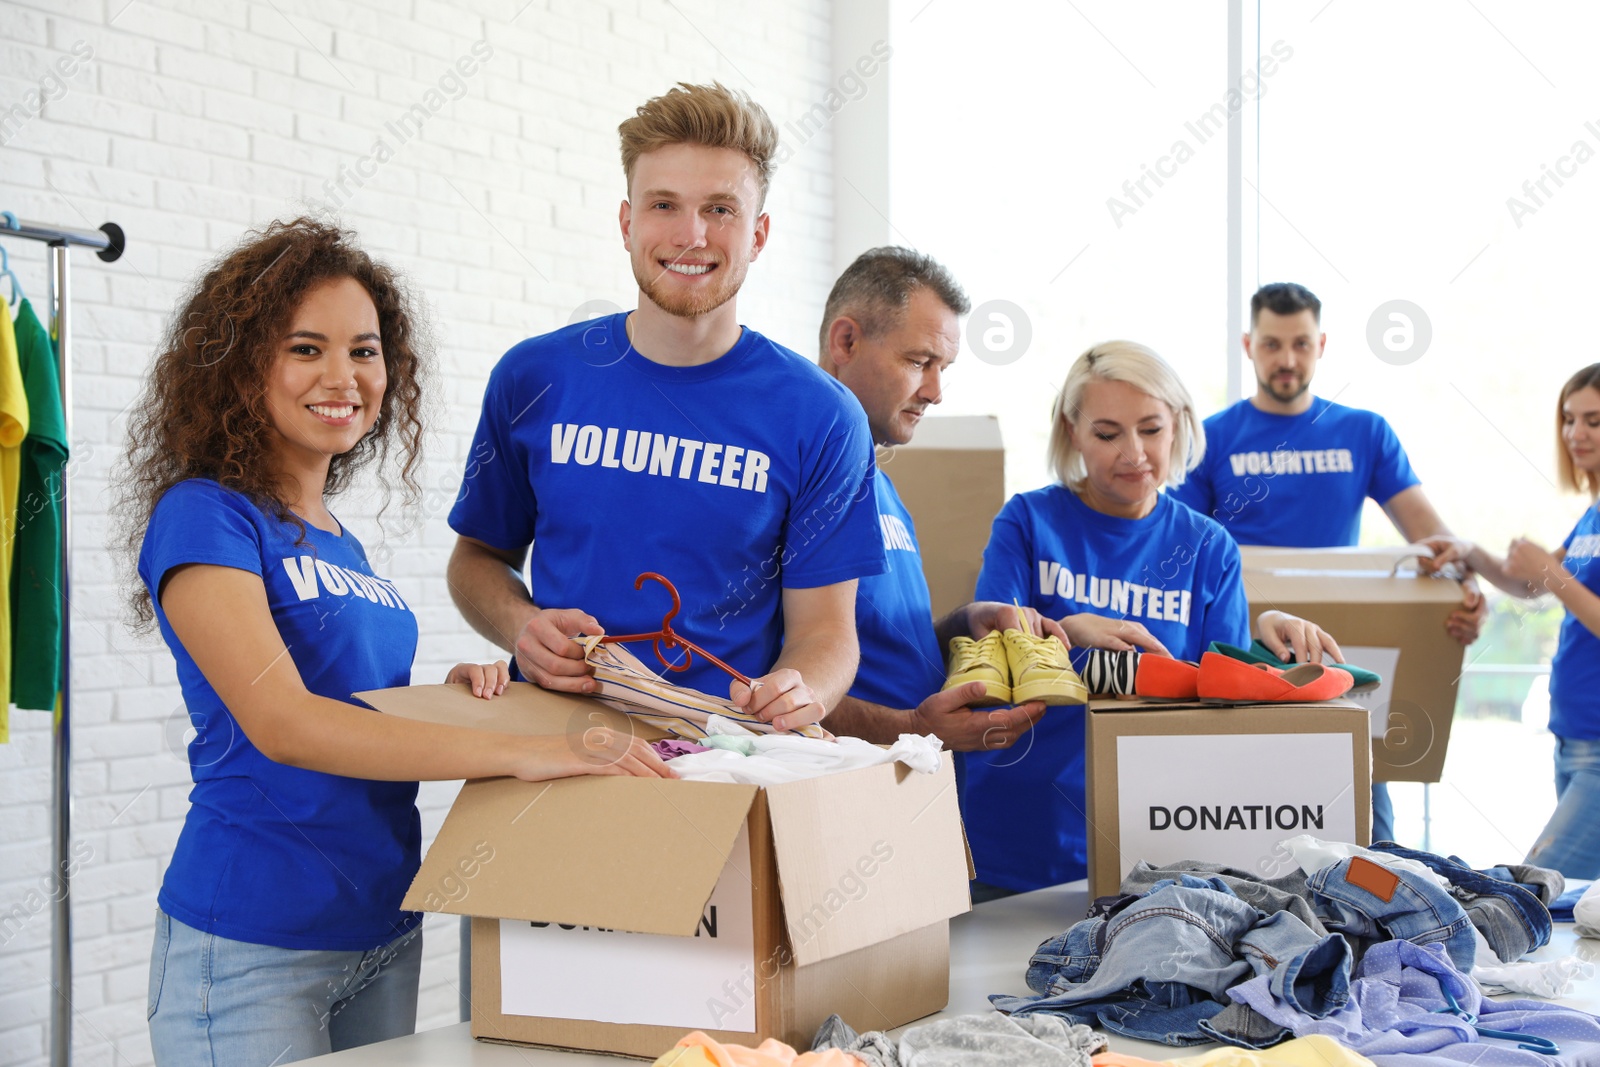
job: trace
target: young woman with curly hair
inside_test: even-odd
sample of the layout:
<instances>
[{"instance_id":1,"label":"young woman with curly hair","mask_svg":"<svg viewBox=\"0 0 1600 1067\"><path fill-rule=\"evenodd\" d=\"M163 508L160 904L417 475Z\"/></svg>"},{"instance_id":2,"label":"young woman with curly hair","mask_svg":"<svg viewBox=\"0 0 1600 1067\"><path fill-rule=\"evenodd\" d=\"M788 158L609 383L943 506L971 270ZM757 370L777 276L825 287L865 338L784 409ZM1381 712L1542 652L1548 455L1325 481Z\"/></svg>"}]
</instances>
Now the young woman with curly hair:
<instances>
[{"instance_id":1,"label":"young woman with curly hair","mask_svg":"<svg viewBox=\"0 0 1600 1067\"><path fill-rule=\"evenodd\" d=\"M421 946L420 915L399 908L419 864L420 828L415 802L418 780L510 776L533 780L589 773L671 776L644 742L590 730L576 746L564 737L527 737L415 722L378 714L353 702L351 693L409 683L418 622L395 584L376 575L361 545L326 503L368 466L396 469L409 501L416 498L426 354L411 301L396 277L331 225L301 218L251 235L206 272L171 323L132 421L121 509L127 548L137 551L136 617L157 626L170 649L197 737L190 745L191 805L160 893L148 996L152 1045L163 1066L283 1063L408 1033L414 1028ZM508 674L503 664L459 664L448 676L487 700L503 690Z\"/></svg>"}]
</instances>

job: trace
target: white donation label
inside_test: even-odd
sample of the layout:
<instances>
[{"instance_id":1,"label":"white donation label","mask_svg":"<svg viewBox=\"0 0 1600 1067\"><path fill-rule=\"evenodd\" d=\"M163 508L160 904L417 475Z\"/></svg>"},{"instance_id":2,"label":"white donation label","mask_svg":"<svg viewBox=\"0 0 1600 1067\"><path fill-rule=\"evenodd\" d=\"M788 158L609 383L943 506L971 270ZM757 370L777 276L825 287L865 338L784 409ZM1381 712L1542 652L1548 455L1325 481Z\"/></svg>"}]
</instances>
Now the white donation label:
<instances>
[{"instance_id":1,"label":"white donation label","mask_svg":"<svg viewBox=\"0 0 1600 1067\"><path fill-rule=\"evenodd\" d=\"M755 948L748 830L742 828L693 937L646 934L590 927L502 920L500 928L501 1013L511 1015L667 1026L691 1029L755 1032Z\"/></svg>"},{"instance_id":2,"label":"white donation label","mask_svg":"<svg viewBox=\"0 0 1600 1067\"><path fill-rule=\"evenodd\" d=\"M1187 859L1204 859L1256 872L1276 864L1276 842L1304 832L1327 841L1356 841L1355 777L1350 734L1323 734L1118 736L1117 761L1120 878L1142 859L1156 865Z\"/></svg>"}]
</instances>

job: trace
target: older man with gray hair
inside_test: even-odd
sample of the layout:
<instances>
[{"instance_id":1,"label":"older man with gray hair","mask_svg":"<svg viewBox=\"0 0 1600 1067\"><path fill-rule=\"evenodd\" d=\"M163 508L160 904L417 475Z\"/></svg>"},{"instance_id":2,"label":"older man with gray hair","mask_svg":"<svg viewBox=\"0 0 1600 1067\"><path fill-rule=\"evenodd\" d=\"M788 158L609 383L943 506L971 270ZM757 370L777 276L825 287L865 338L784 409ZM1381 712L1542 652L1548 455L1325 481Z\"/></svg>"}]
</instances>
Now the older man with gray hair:
<instances>
[{"instance_id":1,"label":"older man with gray hair","mask_svg":"<svg viewBox=\"0 0 1600 1067\"><path fill-rule=\"evenodd\" d=\"M889 744L904 732L936 734L953 751L1006 748L1036 723L1046 709L1043 703L973 710L986 697L982 683L971 682L941 691L946 675L945 650L954 636L982 637L991 631L1024 625L1034 634L1044 629L1063 637L1053 623L1026 609L1022 620L1012 605L973 602L934 621L912 518L881 465L874 482L889 571L859 580L855 613L862 660L853 686L826 719L831 731ZM838 278L828 299L820 332L820 366L852 391L865 409L874 440L881 448L909 443L926 409L942 401L943 377L959 353L959 318L971 309L966 295L947 269L929 256L908 248L889 246L863 252Z\"/></svg>"}]
</instances>

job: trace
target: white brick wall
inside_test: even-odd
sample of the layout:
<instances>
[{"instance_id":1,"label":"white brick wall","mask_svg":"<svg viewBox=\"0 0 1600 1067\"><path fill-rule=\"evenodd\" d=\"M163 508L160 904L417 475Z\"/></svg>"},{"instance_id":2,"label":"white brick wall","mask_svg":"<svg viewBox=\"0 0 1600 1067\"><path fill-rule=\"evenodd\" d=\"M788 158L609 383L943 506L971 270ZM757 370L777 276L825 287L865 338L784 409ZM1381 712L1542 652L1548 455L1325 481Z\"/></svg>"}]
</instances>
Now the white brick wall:
<instances>
[{"instance_id":1,"label":"white brick wall","mask_svg":"<svg viewBox=\"0 0 1600 1067\"><path fill-rule=\"evenodd\" d=\"M90 228L112 219L128 231L128 253L115 265L75 253L74 580L75 829L83 860L72 891L77 971L73 995L76 1064L150 1063L143 1006L155 893L188 804L183 718L170 655L124 630L108 542L108 474L123 445L124 417L163 321L196 268L250 227L306 209L383 134L396 154L351 196L341 212L370 250L402 268L426 295L439 342L442 411L425 481L432 491L416 531L392 537L389 574L404 586L424 631L415 680L436 682L452 662L490 654L452 609L441 577L452 537L445 524L487 371L508 345L564 324L578 305L599 298L630 307L635 291L614 221L623 190L614 129L641 102L679 80L718 80L751 91L781 125L824 96L830 79L829 0L760 4L724 0L369 0L7 0L0 8L0 155L0 206L26 218ZM0 922L0 942L0 1067L47 1062L49 733L44 715L15 712L12 744L0 747ZM809 355L831 274L831 138L812 137L780 172L769 200L773 238L744 291L741 319ZM419 1024L425 1028L455 1020L455 923L430 920ZM480 38L494 49L457 100L446 103L403 145L387 130ZM0 241L44 316L44 251L30 242ZM446 784L423 787L424 827L431 836L455 792ZM351 501L338 508L371 546L379 540L370 508ZM48 75L77 46L94 54L58 84ZM43 85L51 98L30 110L28 94Z\"/></svg>"}]
</instances>

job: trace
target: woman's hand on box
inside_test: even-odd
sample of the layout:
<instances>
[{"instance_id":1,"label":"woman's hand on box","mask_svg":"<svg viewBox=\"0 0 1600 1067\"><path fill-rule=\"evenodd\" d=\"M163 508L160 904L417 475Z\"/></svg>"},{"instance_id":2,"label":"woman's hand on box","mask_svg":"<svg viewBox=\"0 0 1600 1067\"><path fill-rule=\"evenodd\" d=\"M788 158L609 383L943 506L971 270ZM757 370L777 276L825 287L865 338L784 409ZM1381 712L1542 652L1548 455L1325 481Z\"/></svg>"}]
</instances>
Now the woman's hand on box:
<instances>
[{"instance_id":1,"label":"woman's hand on box","mask_svg":"<svg viewBox=\"0 0 1600 1067\"><path fill-rule=\"evenodd\" d=\"M1291 650L1297 663L1346 662L1335 639L1319 626L1311 621L1276 610L1267 610L1258 615L1257 628L1260 639L1266 647L1283 661Z\"/></svg>"},{"instance_id":2,"label":"woman's hand on box","mask_svg":"<svg viewBox=\"0 0 1600 1067\"><path fill-rule=\"evenodd\" d=\"M447 674L446 684L467 683L474 696L488 700L503 693L510 680L507 661L500 660L491 664L459 663Z\"/></svg>"},{"instance_id":3,"label":"woman's hand on box","mask_svg":"<svg viewBox=\"0 0 1600 1067\"><path fill-rule=\"evenodd\" d=\"M586 775L625 776L672 778L678 777L645 740L603 725L590 725L571 729L565 734L517 738L520 748L514 763L514 775L525 782Z\"/></svg>"}]
</instances>

